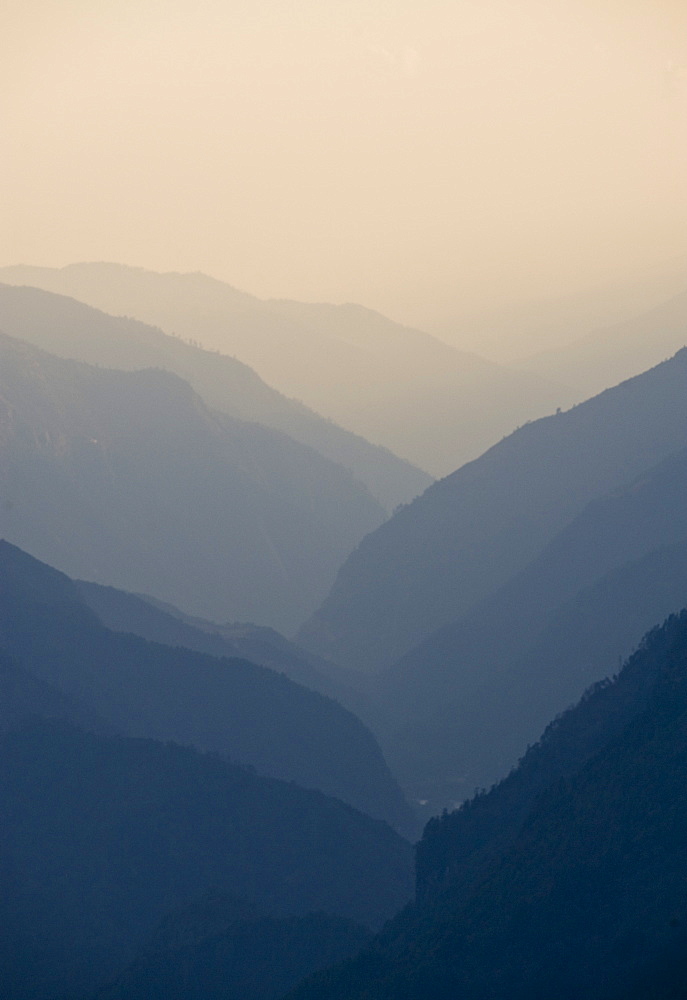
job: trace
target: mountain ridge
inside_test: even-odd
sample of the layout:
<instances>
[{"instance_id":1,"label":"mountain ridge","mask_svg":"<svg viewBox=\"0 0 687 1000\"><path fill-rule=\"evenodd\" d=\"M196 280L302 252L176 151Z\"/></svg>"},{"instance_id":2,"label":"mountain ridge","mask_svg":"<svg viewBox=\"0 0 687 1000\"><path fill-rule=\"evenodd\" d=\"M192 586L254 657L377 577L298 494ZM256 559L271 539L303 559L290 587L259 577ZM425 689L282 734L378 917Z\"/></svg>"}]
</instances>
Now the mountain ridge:
<instances>
[{"instance_id":1,"label":"mountain ridge","mask_svg":"<svg viewBox=\"0 0 687 1000\"><path fill-rule=\"evenodd\" d=\"M583 395L598 392L609 385L633 376L673 354L687 344L687 290L670 297L633 318L600 327L568 344L553 350L543 351L519 362L519 367L554 378L565 372L566 377Z\"/></svg>"},{"instance_id":2,"label":"mountain ridge","mask_svg":"<svg viewBox=\"0 0 687 1000\"><path fill-rule=\"evenodd\" d=\"M257 299L201 274L157 273L117 264L72 264L62 269L0 268L0 280L26 282L66 293L111 312L132 315L241 358L274 387L341 425L435 475L445 475L474 457L522 422L570 403L577 396L562 386L460 351L424 332L402 325L361 306L337 306Z\"/></svg>"},{"instance_id":3,"label":"mountain ridge","mask_svg":"<svg viewBox=\"0 0 687 1000\"><path fill-rule=\"evenodd\" d=\"M593 687L577 705L552 724L506 780L466 803L460 810L435 819L427 826L417 854L418 888L416 901L400 913L357 958L311 978L287 996L292 1000L448 1000L459 995L467 1000L518 1000L555 995L563 1000L614 1000L656 975L665 956L679 956L684 991L685 901L685 861L682 841L685 819L684 776L687 760L687 610L651 630L615 680Z\"/></svg>"},{"instance_id":4,"label":"mountain ridge","mask_svg":"<svg viewBox=\"0 0 687 1000\"><path fill-rule=\"evenodd\" d=\"M189 382L209 407L244 421L259 423L288 435L296 441L351 470L389 511L423 491L432 478L384 449L377 447L323 418L294 399L289 399L270 387L250 368L235 358L201 348L134 319L112 316L77 300L38 288L0 284L0 329L51 353L67 358L104 367L128 370L155 367L167 370Z\"/></svg>"},{"instance_id":5,"label":"mountain ridge","mask_svg":"<svg viewBox=\"0 0 687 1000\"><path fill-rule=\"evenodd\" d=\"M78 586L68 577L5 541L0 541L0 634L3 648L42 683L52 686L123 736L171 740L228 756L274 777L312 787L334 795L410 831L414 826L411 812L389 772L376 740L359 719L332 699L297 684L284 675L242 659L221 658L108 630L81 596Z\"/></svg>"},{"instance_id":6,"label":"mountain ridge","mask_svg":"<svg viewBox=\"0 0 687 1000\"><path fill-rule=\"evenodd\" d=\"M640 475L687 442L687 348L668 361L565 412L528 423L475 460L439 482L365 538L341 568L334 586L320 608L298 633L298 641L316 653L347 666L370 672L389 666L434 631L458 619L527 565L590 501Z\"/></svg>"},{"instance_id":7,"label":"mountain ridge","mask_svg":"<svg viewBox=\"0 0 687 1000\"><path fill-rule=\"evenodd\" d=\"M245 899L274 918L298 918L327 907L331 914L376 927L410 896L412 848L383 822L375 821L338 800L248 770L217 756L173 743L90 734L64 723L39 721L0 737L0 787L4 806L3 835L0 839L0 991L6 1000L52 1000L57 996L87 996L127 967L171 909L191 906L209 894L228 893Z\"/></svg>"},{"instance_id":8,"label":"mountain ridge","mask_svg":"<svg viewBox=\"0 0 687 1000\"><path fill-rule=\"evenodd\" d=\"M348 471L279 432L211 410L180 376L159 369L119 372L57 357L0 333L0 533L73 576L153 594L191 612L210 618L248 620L292 631L330 583L342 559L367 531L385 520L384 510Z\"/></svg>"}]
</instances>

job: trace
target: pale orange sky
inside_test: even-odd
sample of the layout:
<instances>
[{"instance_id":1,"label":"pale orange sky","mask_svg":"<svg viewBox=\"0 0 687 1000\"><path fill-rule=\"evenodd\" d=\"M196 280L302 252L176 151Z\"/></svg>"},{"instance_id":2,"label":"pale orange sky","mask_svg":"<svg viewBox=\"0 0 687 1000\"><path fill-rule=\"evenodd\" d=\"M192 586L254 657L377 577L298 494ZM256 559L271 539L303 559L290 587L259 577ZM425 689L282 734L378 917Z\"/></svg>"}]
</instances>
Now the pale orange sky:
<instances>
[{"instance_id":1,"label":"pale orange sky","mask_svg":"<svg viewBox=\"0 0 687 1000\"><path fill-rule=\"evenodd\" d=\"M687 3L683 0L365 0L272 0L4 0L0 14L1 218L0 264L62 265L77 260L111 260L163 270L201 270L261 296L364 302L398 319L429 324L434 317L529 296L547 295L614 279L687 253Z\"/></svg>"}]
</instances>

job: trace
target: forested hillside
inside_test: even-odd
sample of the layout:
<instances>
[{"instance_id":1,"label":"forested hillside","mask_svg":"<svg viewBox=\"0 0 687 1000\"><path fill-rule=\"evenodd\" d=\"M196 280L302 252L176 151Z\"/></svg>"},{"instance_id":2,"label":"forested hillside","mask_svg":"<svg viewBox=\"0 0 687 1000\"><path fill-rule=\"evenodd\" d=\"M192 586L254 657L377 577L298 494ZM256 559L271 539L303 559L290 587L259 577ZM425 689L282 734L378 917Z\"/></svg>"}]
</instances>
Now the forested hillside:
<instances>
[{"instance_id":1,"label":"forested hillside","mask_svg":"<svg viewBox=\"0 0 687 1000\"><path fill-rule=\"evenodd\" d=\"M183 995L186 1000L278 1000L292 987L309 974L337 963L355 954L372 936L368 929L345 918L321 913L313 913L302 916L281 917L262 915L255 907L229 897L214 895L166 917L134 961L112 984L97 991L93 1000L167 1000L171 996Z\"/></svg>"},{"instance_id":2,"label":"forested hillside","mask_svg":"<svg viewBox=\"0 0 687 1000\"><path fill-rule=\"evenodd\" d=\"M687 920L683 834L687 820L684 780L687 764L687 611L651 631L615 681L598 686L545 732L514 773L490 791L430 823L417 850L417 902L400 914L352 963L320 975L289 995L293 1000L363 1000L448 1000L460 995L468 1000L531 1000L532 996L610 1000L646 988L645 996L661 996L660 983L682 996Z\"/></svg>"},{"instance_id":3,"label":"forested hillside","mask_svg":"<svg viewBox=\"0 0 687 1000\"><path fill-rule=\"evenodd\" d=\"M0 738L0 792L3 804L3 831L0 843L0 925L0 992L5 1000L52 1000L57 996L83 996L106 984L144 950L157 925L172 911L195 905L210 893L244 898L258 910L279 917L322 911L376 927L409 897L411 848L385 824L376 822L334 799L256 774L213 755L203 755L191 748L151 741L96 736L55 721L35 723ZM345 949L352 936L348 924L334 922L329 935ZM293 939L293 961L307 961L307 943Z\"/></svg>"}]
</instances>

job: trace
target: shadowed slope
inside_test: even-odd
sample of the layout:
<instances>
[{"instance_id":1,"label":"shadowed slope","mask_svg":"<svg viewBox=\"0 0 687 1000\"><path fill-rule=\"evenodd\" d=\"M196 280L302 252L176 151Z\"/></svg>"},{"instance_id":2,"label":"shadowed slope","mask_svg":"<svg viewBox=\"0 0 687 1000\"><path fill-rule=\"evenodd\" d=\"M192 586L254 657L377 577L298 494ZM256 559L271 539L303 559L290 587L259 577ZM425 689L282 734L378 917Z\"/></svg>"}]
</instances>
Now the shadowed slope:
<instances>
[{"instance_id":1,"label":"shadowed slope","mask_svg":"<svg viewBox=\"0 0 687 1000\"><path fill-rule=\"evenodd\" d=\"M237 421L209 409L179 377L157 370L117 372L60 359L0 334L0 534L75 576L152 594L209 618L258 621L285 630L296 627L330 585L339 564L364 534L385 519L382 509L347 471L273 430Z\"/></svg>"},{"instance_id":2,"label":"shadowed slope","mask_svg":"<svg viewBox=\"0 0 687 1000\"><path fill-rule=\"evenodd\" d=\"M684 777L687 767L687 612L651 633L614 683L600 686L550 728L508 779L454 813L430 822L418 850L418 902L398 916L356 960L318 976L289 995L294 1000L454 1000L529 1000L553 996L566 1000L608 1000L632 991L667 955L685 953L687 905L684 833L687 816Z\"/></svg>"},{"instance_id":3,"label":"shadowed slope","mask_svg":"<svg viewBox=\"0 0 687 1000\"><path fill-rule=\"evenodd\" d=\"M360 720L333 700L289 681L285 676L242 659L218 658L179 647L174 648L106 629L82 599L78 589L68 578L5 542L0 542L0 634L4 648L29 672L83 708L82 724L88 713L124 735L170 740L223 754L273 776L337 796L410 832L414 829L412 815L390 773L373 736Z\"/></svg>"},{"instance_id":4,"label":"shadowed slope","mask_svg":"<svg viewBox=\"0 0 687 1000\"><path fill-rule=\"evenodd\" d=\"M3 827L0 839L0 992L5 1000L52 1000L57 996L80 996L97 988L130 963L167 912L215 892L245 897L269 914L301 916L317 909L376 926L408 898L411 888L411 847L384 825L327 796L254 774L222 759L169 743L95 736L57 723L43 723L0 737L0 792L3 804Z\"/></svg>"},{"instance_id":5,"label":"shadowed slope","mask_svg":"<svg viewBox=\"0 0 687 1000\"><path fill-rule=\"evenodd\" d=\"M413 797L431 798L434 811L503 776L552 717L578 699L587 686L612 673L651 625L687 603L687 451L681 451L620 490L593 502L545 548L537 559L463 619L437 632L376 680L377 701L387 706L385 751L404 787L417 789Z\"/></svg>"},{"instance_id":6,"label":"shadowed slope","mask_svg":"<svg viewBox=\"0 0 687 1000\"><path fill-rule=\"evenodd\" d=\"M590 501L629 482L687 442L687 349L669 361L568 411L527 425L454 474L430 487L425 494L363 540L341 569L330 595L298 636L305 646L346 666L372 671L390 664L438 628L462 617L528 564Z\"/></svg>"},{"instance_id":7,"label":"shadowed slope","mask_svg":"<svg viewBox=\"0 0 687 1000\"><path fill-rule=\"evenodd\" d=\"M290 918L267 916L229 899L213 897L169 915L162 923L151 940L128 969L109 986L99 990L93 1000L169 1000L170 996L183 996L184 1000L277 1000L307 975L355 955L371 936L367 929L344 918L319 913Z\"/></svg>"}]
</instances>

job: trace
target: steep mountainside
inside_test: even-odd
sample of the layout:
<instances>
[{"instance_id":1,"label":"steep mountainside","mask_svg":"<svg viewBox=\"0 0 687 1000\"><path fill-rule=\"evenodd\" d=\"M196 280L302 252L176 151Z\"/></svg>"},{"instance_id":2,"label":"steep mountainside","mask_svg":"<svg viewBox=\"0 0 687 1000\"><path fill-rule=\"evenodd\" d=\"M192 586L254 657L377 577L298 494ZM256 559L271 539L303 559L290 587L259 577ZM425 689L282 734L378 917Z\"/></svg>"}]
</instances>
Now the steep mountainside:
<instances>
[{"instance_id":1,"label":"steep mountainside","mask_svg":"<svg viewBox=\"0 0 687 1000\"><path fill-rule=\"evenodd\" d=\"M361 543L341 569L333 589L318 612L300 632L299 641L317 653L348 666L370 671L389 665L437 629L464 616L522 569L592 500L626 484L687 443L687 348L665 363L570 410L527 425L448 478L437 483Z\"/></svg>"},{"instance_id":2,"label":"steep mountainside","mask_svg":"<svg viewBox=\"0 0 687 1000\"><path fill-rule=\"evenodd\" d=\"M487 786L504 775L541 731L546 721L575 702L589 685L614 672L620 660L632 650L651 625L687 603L687 451L681 451L624 488L592 503L544 549L533 563L462 620L437 632L377 679L377 701L387 706L385 752L401 782L418 798L430 798L436 812L451 798L461 799L475 787Z\"/></svg>"},{"instance_id":3,"label":"steep mountainside","mask_svg":"<svg viewBox=\"0 0 687 1000\"><path fill-rule=\"evenodd\" d=\"M546 377L554 379L565 376L566 383L577 388L582 395L589 395L637 374L668 357L687 344L687 292L682 292L634 318L597 330L557 350L545 351L523 361L521 367Z\"/></svg>"},{"instance_id":4,"label":"steep mountainside","mask_svg":"<svg viewBox=\"0 0 687 1000\"><path fill-rule=\"evenodd\" d=\"M111 368L130 370L153 367L172 372L189 382L208 406L241 420L256 422L286 434L353 472L388 511L412 499L430 484L431 478L405 461L324 419L295 400L287 398L265 384L255 372L235 358L188 343L134 319L111 316L75 300L35 288L0 285L0 330L59 356Z\"/></svg>"},{"instance_id":5,"label":"steep mountainside","mask_svg":"<svg viewBox=\"0 0 687 1000\"><path fill-rule=\"evenodd\" d=\"M507 369L466 352L462 352L421 331L403 326L359 305L334 305L260 300L202 274L161 274L114 264L77 264L61 269L15 267L0 269L0 280L14 284L28 284L69 295L112 313L127 314L233 355L251 366L271 385L367 439L388 448L434 475L445 475L477 455L522 422L570 404L577 395L536 375Z\"/></svg>"},{"instance_id":6,"label":"steep mountainside","mask_svg":"<svg viewBox=\"0 0 687 1000\"><path fill-rule=\"evenodd\" d=\"M169 911L191 906L211 894L243 897L261 911L280 917L323 911L376 927L408 898L412 889L412 854L410 846L385 825L319 793L257 775L217 757L169 743L98 736L55 722L43 723L0 737L0 796L4 806L0 844L0 993L4 1000L52 1000L57 996L84 996L112 979L143 950L152 932Z\"/></svg>"},{"instance_id":7,"label":"steep mountainside","mask_svg":"<svg viewBox=\"0 0 687 1000\"><path fill-rule=\"evenodd\" d=\"M412 815L389 772L374 737L358 719L333 700L297 685L281 674L240 659L222 659L178 647L174 648L106 629L86 605L71 580L5 542L0 542L0 635L3 648L40 681L51 686L82 709L81 723L89 714L123 735L174 741L223 754L265 773L334 795L409 832L413 829Z\"/></svg>"},{"instance_id":8,"label":"steep mountainside","mask_svg":"<svg viewBox=\"0 0 687 1000\"><path fill-rule=\"evenodd\" d=\"M614 674L622 657L652 621L664 616L687 600L687 541L658 550L609 574L546 617L546 626L536 632L523 652L518 643L512 655L478 664L483 673L473 674L476 660L466 655L464 680L458 672L451 682L443 666L458 664L453 649L433 678L431 674L437 663L426 662L430 676L427 684L405 678L399 685L405 716L382 741L386 757L410 798L427 801L422 813L427 816L453 803L454 807L477 787L485 787L509 772L541 729L543 720L567 708L588 685ZM422 689L411 711L408 707L412 690Z\"/></svg>"},{"instance_id":9,"label":"steep mountainside","mask_svg":"<svg viewBox=\"0 0 687 1000\"><path fill-rule=\"evenodd\" d=\"M508 779L455 812L434 820L427 827L417 853L417 902L400 914L356 960L315 977L289 995L294 1000L454 1000L529 1000L553 996L566 1000L609 1000L637 993L638 986L655 978L667 959L680 957L687 945L687 864L683 845L687 806L683 780L687 767L687 611L650 633L615 682L599 686L550 728Z\"/></svg>"},{"instance_id":10,"label":"steep mountainside","mask_svg":"<svg viewBox=\"0 0 687 1000\"><path fill-rule=\"evenodd\" d=\"M284 630L293 629L326 593L342 560L366 532L384 520L383 510L347 471L273 430L237 421L209 409L179 377L157 370L117 372L56 358L24 343L0 334L0 534L74 576L148 593L210 618L254 621Z\"/></svg>"}]
</instances>

